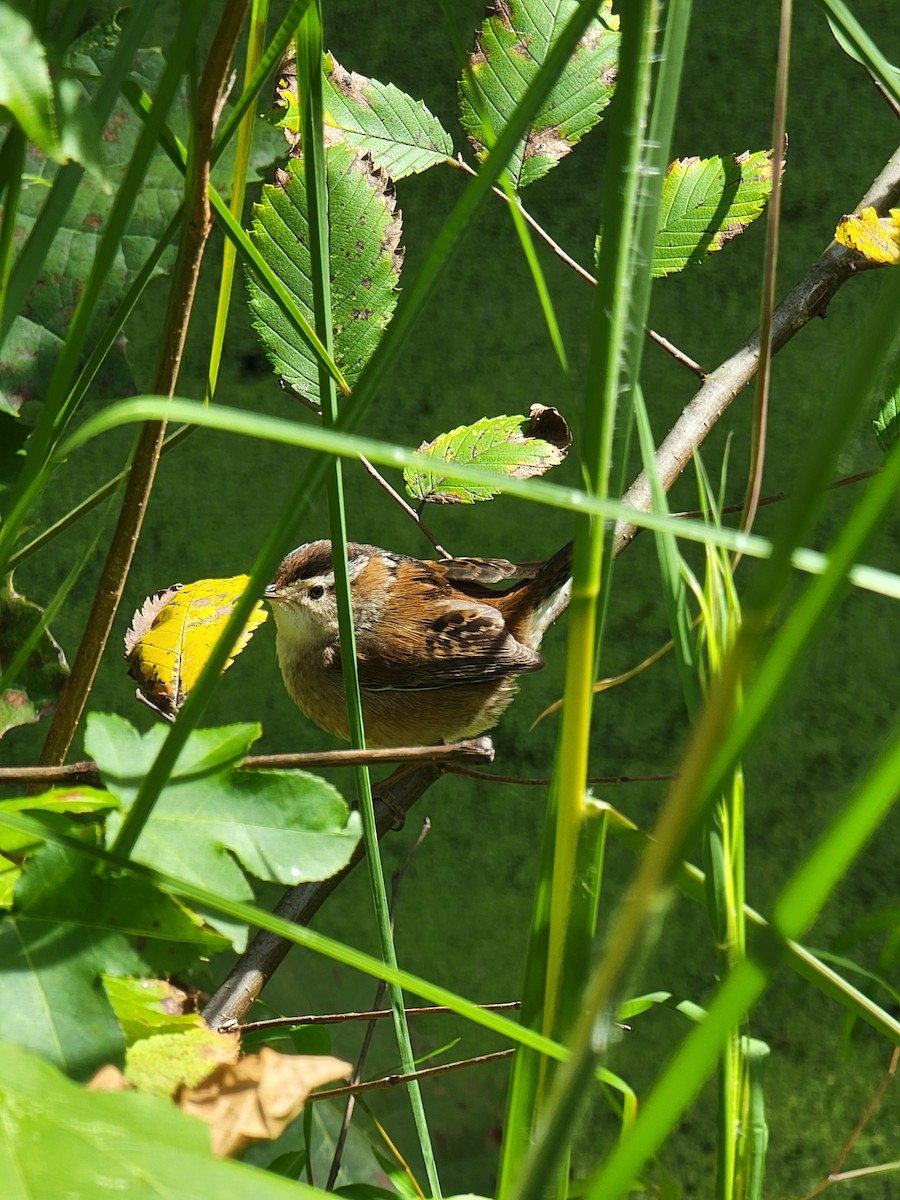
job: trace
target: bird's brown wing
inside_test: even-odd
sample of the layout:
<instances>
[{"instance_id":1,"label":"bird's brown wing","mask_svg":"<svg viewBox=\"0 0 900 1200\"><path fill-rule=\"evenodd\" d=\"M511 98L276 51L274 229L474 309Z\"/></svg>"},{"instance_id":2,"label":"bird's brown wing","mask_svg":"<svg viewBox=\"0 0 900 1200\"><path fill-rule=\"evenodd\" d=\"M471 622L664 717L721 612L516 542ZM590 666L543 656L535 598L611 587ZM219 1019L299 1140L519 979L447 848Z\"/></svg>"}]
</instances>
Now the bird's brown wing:
<instances>
[{"instance_id":1,"label":"bird's brown wing","mask_svg":"<svg viewBox=\"0 0 900 1200\"><path fill-rule=\"evenodd\" d=\"M541 655L518 642L509 631L500 612L490 604L454 598L427 610L424 618L399 606L390 616L382 612L376 636L364 629L357 631L357 656L361 688L374 690L426 690L466 683L482 682L541 669L545 662ZM335 656L335 669L340 670L339 657Z\"/></svg>"}]
</instances>

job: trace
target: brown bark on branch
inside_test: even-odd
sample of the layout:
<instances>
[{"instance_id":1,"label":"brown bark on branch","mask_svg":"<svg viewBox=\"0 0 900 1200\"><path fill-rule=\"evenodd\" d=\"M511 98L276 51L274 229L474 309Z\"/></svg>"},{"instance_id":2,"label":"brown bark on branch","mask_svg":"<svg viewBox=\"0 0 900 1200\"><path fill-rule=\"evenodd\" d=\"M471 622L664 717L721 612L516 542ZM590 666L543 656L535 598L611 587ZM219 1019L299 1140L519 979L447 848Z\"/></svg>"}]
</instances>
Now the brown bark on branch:
<instances>
[{"instance_id":1,"label":"brown bark on branch","mask_svg":"<svg viewBox=\"0 0 900 1200\"><path fill-rule=\"evenodd\" d=\"M728 360L708 376L656 453L657 468L667 491L671 487L711 428L756 373L759 353L759 332L754 332ZM781 349L812 317L822 315L839 288L853 273L859 256L833 242L804 278L774 310L772 328L772 354ZM204 1017L214 1029L241 1021L292 944L264 931L258 934L204 1010ZM380 838L393 826L397 808L405 812L442 774L437 765L403 773L399 791L391 794L388 803L376 798L376 821ZM275 912L304 926L363 855L360 848L343 872L326 881L301 886L286 893ZM856 208L872 205L881 213L900 202L900 151L899 147ZM651 508L651 498L647 480L643 474L634 481L625 496L626 503L643 512ZM622 521L615 530L614 553L622 552L634 538L638 528ZM393 776L381 787L392 784Z\"/></svg>"},{"instance_id":2,"label":"brown bark on branch","mask_svg":"<svg viewBox=\"0 0 900 1200\"><path fill-rule=\"evenodd\" d=\"M81 642L75 656L71 674L53 716L41 757L42 765L63 764L82 714L121 601L148 504L167 423L150 421L143 427L132 464L120 513ZM229 0L214 38L200 84L194 142L193 171L186 200L186 220L172 283L171 296L155 385L159 395L174 396L202 258L211 227L208 191L212 143L232 57L250 0Z\"/></svg>"}]
</instances>

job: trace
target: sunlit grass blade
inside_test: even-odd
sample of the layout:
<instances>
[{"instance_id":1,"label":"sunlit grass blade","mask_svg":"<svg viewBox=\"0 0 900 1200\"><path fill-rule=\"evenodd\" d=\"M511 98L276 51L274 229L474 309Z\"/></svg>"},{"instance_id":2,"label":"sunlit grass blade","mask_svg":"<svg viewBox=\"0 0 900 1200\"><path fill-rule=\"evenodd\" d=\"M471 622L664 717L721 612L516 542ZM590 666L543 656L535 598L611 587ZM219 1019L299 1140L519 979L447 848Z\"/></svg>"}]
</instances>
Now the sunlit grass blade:
<instances>
[{"instance_id":1,"label":"sunlit grass blade","mask_svg":"<svg viewBox=\"0 0 900 1200\"><path fill-rule=\"evenodd\" d=\"M707 1010L706 1020L684 1039L643 1104L636 1121L600 1169L587 1193L591 1200L614 1200L624 1194L648 1158L653 1155L714 1067L729 1031L753 1005L783 958L786 942L800 937L895 802L900 786L900 735L895 739L855 796L848 800L817 846L782 891L773 908L771 923L750 941L748 957L736 965L723 982Z\"/></svg>"},{"instance_id":2,"label":"sunlit grass blade","mask_svg":"<svg viewBox=\"0 0 900 1200\"><path fill-rule=\"evenodd\" d=\"M316 4L308 9L297 31L297 82L301 119L302 162L308 205L312 285L316 330L331 358L335 354L330 280L329 217L324 141L323 53L321 17ZM334 459L327 477L332 554L340 633L341 660L352 747L366 748L358 670L347 549L347 535L341 459ZM354 770L358 803L362 816L370 889L375 910L382 956L389 965L397 967L390 910L381 859L369 770L363 765ZM406 1085L432 1196L441 1197L440 1181L419 1084L414 1078ZM395 982L388 985L403 1073L412 1074L416 1067L406 1018L403 991ZM319 390L323 426L333 429L338 419L338 400L334 377L319 363Z\"/></svg>"},{"instance_id":3,"label":"sunlit grass blade","mask_svg":"<svg viewBox=\"0 0 900 1200\"><path fill-rule=\"evenodd\" d=\"M407 467L428 470L434 461L410 448L359 435L240 410L184 400L150 396L119 402L87 420L62 443L53 459L58 462L105 431L150 419L163 419L271 441L355 459L364 456L381 465L402 470ZM628 520L650 531L668 531L685 540L702 544L711 543L747 557L766 559L773 553L770 539L726 527L713 528L699 520L678 518L650 511L637 511L617 500L601 498L575 488L564 487L533 479L525 481L503 478L500 490L505 494L569 512L586 514L606 520ZM888 598L900 599L900 575L857 562L848 571L849 584ZM799 546L788 556L792 568L813 575L823 575L828 568L828 555ZM497 489L497 474L459 461L453 471L462 480Z\"/></svg>"},{"instance_id":4,"label":"sunlit grass blade","mask_svg":"<svg viewBox=\"0 0 900 1200\"><path fill-rule=\"evenodd\" d=\"M211 401L216 389L230 307L236 258L236 246L229 240L224 243L219 289L208 365L206 398ZM237 128L236 147L230 192L230 211L236 222L240 222L247 186L247 175L254 130L257 124L256 117L248 108ZM269 6L268 0L253 0L249 23L249 30L245 69L245 87L252 78L261 57ZM224 146L228 143L216 141L213 146Z\"/></svg>"}]
</instances>

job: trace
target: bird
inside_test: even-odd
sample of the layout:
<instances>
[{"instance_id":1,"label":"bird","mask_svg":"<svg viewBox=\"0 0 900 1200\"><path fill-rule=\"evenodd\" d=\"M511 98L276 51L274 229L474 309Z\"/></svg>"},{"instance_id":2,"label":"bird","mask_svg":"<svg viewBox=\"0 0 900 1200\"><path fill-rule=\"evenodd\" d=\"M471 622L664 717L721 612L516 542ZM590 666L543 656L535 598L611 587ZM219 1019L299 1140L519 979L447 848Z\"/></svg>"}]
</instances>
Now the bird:
<instances>
[{"instance_id":1,"label":"bird","mask_svg":"<svg viewBox=\"0 0 900 1200\"><path fill-rule=\"evenodd\" d=\"M367 544L348 543L347 554L366 744L373 748L440 744L474 737L493 727L517 692L517 676L542 669L546 662L538 650L544 633L568 605L571 586L571 542L546 561L517 563L495 558L452 558L422 560ZM286 556L264 594L272 609L276 628L276 654L287 691L300 710L320 728L345 740L349 739L331 543L323 539L299 546ZM489 585L515 581L503 591Z\"/></svg>"}]
</instances>

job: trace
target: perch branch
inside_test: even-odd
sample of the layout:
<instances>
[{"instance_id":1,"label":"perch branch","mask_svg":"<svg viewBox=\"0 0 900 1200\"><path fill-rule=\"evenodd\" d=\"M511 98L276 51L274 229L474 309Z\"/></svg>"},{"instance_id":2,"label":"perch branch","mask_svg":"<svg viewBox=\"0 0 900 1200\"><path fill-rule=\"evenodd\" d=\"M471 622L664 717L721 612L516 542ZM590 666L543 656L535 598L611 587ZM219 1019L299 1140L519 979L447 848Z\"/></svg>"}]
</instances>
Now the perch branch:
<instances>
[{"instance_id":1,"label":"perch branch","mask_svg":"<svg viewBox=\"0 0 900 1200\"><path fill-rule=\"evenodd\" d=\"M759 340L756 332L732 356L707 378L655 455L659 472L668 491L710 429L757 371ZM854 273L855 254L833 242L804 278L775 310L772 325L772 354L778 351L814 316L821 315L841 285ZM286 954L291 944L263 930L256 937L204 1010L204 1016L213 1029L241 1020ZM379 838L393 826L397 811L406 812L442 772L434 765L396 773L376 790L376 816ZM275 911L278 915L306 925L322 903L363 856L359 849L344 871L326 881L299 886L285 894ZM900 197L900 152L898 148L858 206L873 205L880 213L897 204ZM625 502L642 512L651 508L650 490L646 478L641 474L626 493ZM616 554L625 549L638 532L634 526L621 522L617 526L614 547Z\"/></svg>"},{"instance_id":2,"label":"perch branch","mask_svg":"<svg viewBox=\"0 0 900 1200\"><path fill-rule=\"evenodd\" d=\"M249 756L241 762L240 767L247 770L300 769L313 769L393 763L415 764L429 762L450 764L471 760L493 762L494 752L490 737L481 737L449 744L421 747L357 750L342 750L307 753ZM102 780L95 761L87 761L53 766L0 768L0 786L16 784L25 786L40 785L44 787L74 785L100 786Z\"/></svg>"},{"instance_id":3,"label":"perch branch","mask_svg":"<svg viewBox=\"0 0 900 1200\"><path fill-rule=\"evenodd\" d=\"M290 948L290 942L266 931L260 931L205 1008L202 1016L212 1028L222 1028L242 1019ZM403 767L374 787L375 819L379 840L395 825L399 815L407 813L415 802L443 774L437 763L413 767ZM276 915L305 926L337 886L364 857L364 847L360 841L347 865L336 875L323 881L300 885L287 891L275 909Z\"/></svg>"}]
</instances>

